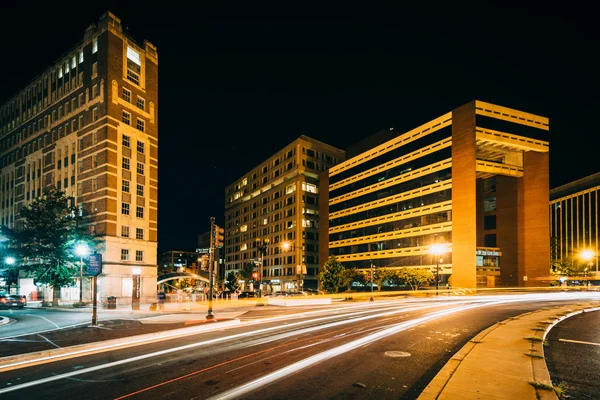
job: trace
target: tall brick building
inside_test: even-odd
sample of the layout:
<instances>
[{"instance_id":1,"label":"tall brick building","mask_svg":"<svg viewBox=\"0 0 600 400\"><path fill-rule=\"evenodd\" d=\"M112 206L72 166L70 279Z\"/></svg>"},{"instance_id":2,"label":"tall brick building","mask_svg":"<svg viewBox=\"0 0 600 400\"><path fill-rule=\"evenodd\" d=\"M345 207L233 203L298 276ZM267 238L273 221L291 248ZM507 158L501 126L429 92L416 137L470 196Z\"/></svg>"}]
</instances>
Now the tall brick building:
<instances>
[{"instance_id":1,"label":"tall brick building","mask_svg":"<svg viewBox=\"0 0 600 400\"><path fill-rule=\"evenodd\" d=\"M382 267L428 268L433 274L439 273L443 285L447 282L456 287L497 286L539 286L548 284L550 238L548 205L549 189L549 122L547 118L479 101L473 101L405 133L377 134L371 146L362 146L358 152L347 150L345 161L329 169L320 181L321 215L328 213L328 224L321 223L321 260L330 254L335 255L345 266L367 270L372 264ZM439 258L431 254L433 243L445 247Z\"/></svg>"},{"instance_id":2,"label":"tall brick building","mask_svg":"<svg viewBox=\"0 0 600 400\"><path fill-rule=\"evenodd\" d=\"M76 203L91 215L90 229L103 236L104 244L102 249L104 269L98 280L99 297L116 296L126 303L131 299L133 272L141 274L141 298L155 298L156 290L157 212L158 204L158 56L156 47L146 41L139 43L127 35L117 17L107 11L96 24L89 26L80 42L0 107L0 223L14 227L19 225L18 215L22 208L49 188L56 187L76 199ZM85 281L84 298L90 299L89 289Z\"/></svg>"}]
</instances>

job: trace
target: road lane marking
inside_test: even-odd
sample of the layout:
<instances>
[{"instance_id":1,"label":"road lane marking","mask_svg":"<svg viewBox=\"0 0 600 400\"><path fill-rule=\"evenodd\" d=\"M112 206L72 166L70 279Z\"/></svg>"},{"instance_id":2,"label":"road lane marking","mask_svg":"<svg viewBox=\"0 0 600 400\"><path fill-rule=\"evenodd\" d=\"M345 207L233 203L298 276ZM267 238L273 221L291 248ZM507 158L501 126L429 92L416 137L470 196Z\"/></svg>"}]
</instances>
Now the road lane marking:
<instances>
[{"instance_id":1,"label":"road lane marking","mask_svg":"<svg viewBox=\"0 0 600 400\"><path fill-rule=\"evenodd\" d=\"M42 316L41 316L30 314L30 316L32 316L36 317L41 318L52 324L58 329L60 329L59 325L58 325L52 321L51 321L48 319Z\"/></svg>"},{"instance_id":2,"label":"road lane marking","mask_svg":"<svg viewBox=\"0 0 600 400\"><path fill-rule=\"evenodd\" d=\"M564 339L560 338L559 341L564 342L574 343L581 344L585 344L589 345L600 346L600 343L589 342L583 341L574 340Z\"/></svg>"},{"instance_id":3,"label":"road lane marking","mask_svg":"<svg viewBox=\"0 0 600 400\"><path fill-rule=\"evenodd\" d=\"M47 342L51 344L57 348L60 348L60 346L59 346L44 336L40 334L37 335L39 336L45 340Z\"/></svg>"}]
</instances>

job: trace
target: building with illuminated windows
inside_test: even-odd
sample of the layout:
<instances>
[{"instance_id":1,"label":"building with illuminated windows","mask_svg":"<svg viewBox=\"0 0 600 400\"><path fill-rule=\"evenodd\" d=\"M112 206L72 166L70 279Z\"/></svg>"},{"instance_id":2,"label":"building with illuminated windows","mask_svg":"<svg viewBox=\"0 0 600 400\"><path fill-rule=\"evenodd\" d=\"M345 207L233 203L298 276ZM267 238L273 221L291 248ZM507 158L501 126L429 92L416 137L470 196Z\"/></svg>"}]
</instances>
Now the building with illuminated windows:
<instances>
[{"instance_id":1,"label":"building with illuminated windows","mask_svg":"<svg viewBox=\"0 0 600 400\"><path fill-rule=\"evenodd\" d=\"M116 16L108 11L94 24L87 28L81 41L38 76L34 78L0 107L0 222L6 226L19 228L19 210L54 186L75 198L75 202L90 215L90 230L102 236L103 271L98 280L99 299L115 295L121 304L131 302L133 273L141 275L141 300L154 300L156 295L157 257L158 145L157 109L158 105L158 56L156 47L147 41L137 42L127 34ZM62 300L78 299L79 285L63 290ZM21 295L36 289L32 279L22 279ZM91 297L88 279L84 279L84 301L89 301Z\"/></svg>"},{"instance_id":2,"label":"building with illuminated windows","mask_svg":"<svg viewBox=\"0 0 600 400\"><path fill-rule=\"evenodd\" d=\"M550 191L550 217L551 239L551 259L557 261L572 257L579 259L581 254L587 250L592 256L587 262L591 263L591 271L598 272L598 238L599 216L600 172L555 188Z\"/></svg>"},{"instance_id":3,"label":"building with illuminated windows","mask_svg":"<svg viewBox=\"0 0 600 400\"><path fill-rule=\"evenodd\" d=\"M321 215L328 214L328 220L321 224L321 259L334 254L347 268L354 267L365 270L373 264L382 268L427 268L435 275L439 273L441 283L458 287L529 286L548 285L549 249L549 220L547 200L549 196L549 122L547 118L479 101L473 101L407 132L390 132L378 135L359 146L360 151L346 150L346 160L330 168L321 176L320 189ZM431 252L433 243L443 246L443 254L435 257Z\"/></svg>"},{"instance_id":4,"label":"building with illuminated windows","mask_svg":"<svg viewBox=\"0 0 600 400\"><path fill-rule=\"evenodd\" d=\"M225 189L225 274L236 273L246 264L253 264L257 272L263 271L263 280L267 285L262 292L277 291L293 291L303 287L317 289L317 275L319 271L319 204L318 199L319 173L344 160L344 151L303 135L241 177Z\"/></svg>"}]
</instances>

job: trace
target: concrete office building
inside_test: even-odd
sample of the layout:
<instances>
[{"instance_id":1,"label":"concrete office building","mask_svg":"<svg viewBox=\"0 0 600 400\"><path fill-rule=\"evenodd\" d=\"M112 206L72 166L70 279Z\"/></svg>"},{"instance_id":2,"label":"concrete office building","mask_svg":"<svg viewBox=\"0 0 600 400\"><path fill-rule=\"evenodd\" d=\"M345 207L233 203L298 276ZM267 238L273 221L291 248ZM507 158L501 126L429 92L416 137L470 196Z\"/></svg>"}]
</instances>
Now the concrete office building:
<instances>
[{"instance_id":1,"label":"concrete office building","mask_svg":"<svg viewBox=\"0 0 600 400\"><path fill-rule=\"evenodd\" d=\"M562 260L571 256L578 258L581 253L586 250L591 251L592 257L588 262L592 263L590 272L597 274L598 270L598 241L599 211L600 172L558 187L550 191L550 217L551 239L551 259L556 260Z\"/></svg>"},{"instance_id":2,"label":"concrete office building","mask_svg":"<svg viewBox=\"0 0 600 400\"><path fill-rule=\"evenodd\" d=\"M547 118L479 101L473 101L405 133L391 132L377 135L359 146L360 152L346 151L346 160L328 170L321 179L321 214L328 213L328 224L321 224L321 260L329 254L334 255L346 266L366 270L373 264L382 267L428 268L434 276L439 271L441 283L449 282L453 287L533 286L546 285L550 258L548 206L545 199L549 197L549 147L548 138L549 122ZM434 258L430 251L433 243L444 245L443 255Z\"/></svg>"},{"instance_id":3,"label":"concrete office building","mask_svg":"<svg viewBox=\"0 0 600 400\"><path fill-rule=\"evenodd\" d=\"M115 295L120 303L131 301L133 273L141 275L141 298L155 299L156 291L158 156L158 56L156 47L147 41L137 42L127 34L116 16L107 11L98 22L88 27L79 43L26 85L0 108L0 222L10 227L19 227L18 215L22 208L50 188L56 187L71 196L90 216L90 230L103 236L103 271L98 280L99 299ZM73 289L64 291L63 298L78 299L78 285ZM21 292L25 294L35 288L31 279L22 283ZM84 283L84 300L91 299L87 279Z\"/></svg>"},{"instance_id":4,"label":"concrete office building","mask_svg":"<svg viewBox=\"0 0 600 400\"><path fill-rule=\"evenodd\" d=\"M320 220L318 199L319 173L344 160L344 151L303 135L229 185L225 191L225 274L238 272L246 264L255 264L255 270L260 273L262 262L263 277L267 287L262 291L293 291L302 288L317 288L317 278L320 263L318 246L319 238L318 228ZM263 258L261 248L266 252Z\"/></svg>"}]
</instances>

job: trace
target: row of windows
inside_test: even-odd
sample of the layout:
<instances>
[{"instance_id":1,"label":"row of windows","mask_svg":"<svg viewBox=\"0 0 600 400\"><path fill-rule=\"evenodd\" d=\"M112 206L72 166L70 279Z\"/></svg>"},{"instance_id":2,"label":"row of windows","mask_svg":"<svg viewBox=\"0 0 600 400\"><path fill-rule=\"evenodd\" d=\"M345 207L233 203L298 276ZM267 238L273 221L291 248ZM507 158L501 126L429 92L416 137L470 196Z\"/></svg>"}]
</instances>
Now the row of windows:
<instances>
[{"instance_id":1,"label":"row of windows","mask_svg":"<svg viewBox=\"0 0 600 400\"><path fill-rule=\"evenodd\" d=\"M130 227L128 226L123 225L122 227L121 225L121 237L128 238L130 237ZM135 233L135 235L136 239L143 240L144 238L144 229L142 228L136 228Z\"/></svg>"},{"instance_id":2,"label":"row of windows","mask_svg":"<svg viewBox=\"0 0 600 400\"><path fill-rule=\"evenodd\" d=\"M131 121L132 121L131 113L128 112L124 110L122 112L122 122L126 124L131 126L132 125ZM145 122L143 119L137 118L135 127L142 132L145 132Z\"/></svg>"},{"instance_id":3,"label":"row of windows","mask_svg":"<svg viewBox=\"0 0 600 400\"><path fill-rule=\"evenodd\" d=\"M122 182L122 191L125 193L130 193L130 181L123 179ZM140 184L136 184L136 195L142 197L144 197L144 185Z\"/></svg>"},{"instance_id":4,"label":"row of windows","mask_svg":"<svg viewBox=\"0 0 600 400\"><path fill-rule=\"evenodd\" d=\"M451 126L448 126L426 135L395 149L371 158L367 161L361 163L330 177L329 184L332 185L362 172L384 164L390 161L394 160L407 154L442 140L451 136Z\"/></svg>"},{"instance_id":5,"label":"row of windows","mask_svg":"<svg viewBox=\"0 0 600 400\"><path fill-rule=\"evenodd\" d=\"M130 170L130 158L122 156L122 168L125 170ZM145 165L141 162L137 162L136 173L140 175L144 175Z\"/></svg>"},{"instance_id":6,"label":"row of windows","mask_svg":"<svg viewBox=\"0 0 600 400\"><path fill-rule=\"evenodd\" d=\"M126 215L130 215L130 204L125 202L122 202L121 214ZM142 206L136 206L136 217L139 218L144 218L144 207Z\"/></svg>"},{"instance_id":7,"label":"row of windows","mask_svg":"<svg viewBox=\"0 0 600 400\"><path fill-rule=\"evenodd\" d=\"M71 82L78 78L81 85L82 73L82 66L84 59L84 54L83 50L79 50L65 59L59 66L48 75L43 77L30 89L22 93L20 97L4 107L0 111L0 131L5 134L11 129L20 124L22 118L24 122L33 113L34 114L48 106L48 97L50 97L50 105L58 97L62 96L63 85L66 92L78 83L71 85ZM97 70L97 57L96 55L98 47L97 39L94 39L92 49L92 76Z\"/></svg>"},{"instance_id":8,"label":"row of windows","mask_svg":"<svg viewBox=\"0 0 600 400\"><path fill-rule=\"evenodd\" d=\"M121 261L130 261L130 253L129 249L121 249ZM135 253L135 261L139 262L143 262L144 254L142 250L136 250Z\"/></svg>"},{"instance_id":9,"label":"row of windows","mask_svg":"<svg viewBox=\"0 0 600 400\"><path fill-rule=\"evenodd\" d=\"M123 147L130 148L131 148L131 143L130 136L126 135L122 135L122 143ZM137 144L136 149L138 153L144 154L145 152L145 144L143 141L137 140Z\"/></svg>"},{"instance_id":10,"label":"row of windows","mask_svg":"<svg viewBox=\"0 0 600 400\"><path fill-rule=\"evenodd\" d=\"M124 87L122 87L122 99L129 103L132 103L132 92L128 89ZM137 95L135 106L136 104L136 107L143 111L145 111L145 99L138 96Z\"/></svg>"}]
</instances>

